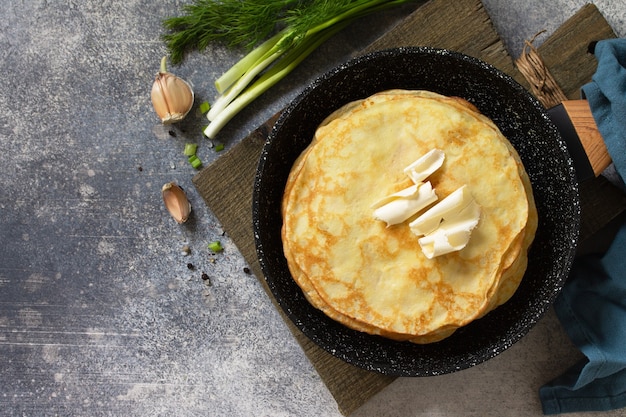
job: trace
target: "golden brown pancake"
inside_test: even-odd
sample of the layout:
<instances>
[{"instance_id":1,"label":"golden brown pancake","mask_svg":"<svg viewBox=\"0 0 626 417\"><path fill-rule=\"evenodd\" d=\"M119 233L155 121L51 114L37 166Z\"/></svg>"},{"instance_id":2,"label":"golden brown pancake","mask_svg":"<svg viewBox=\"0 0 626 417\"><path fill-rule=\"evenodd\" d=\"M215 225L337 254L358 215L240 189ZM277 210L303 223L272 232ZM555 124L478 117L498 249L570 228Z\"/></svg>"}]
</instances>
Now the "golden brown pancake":
<instances>
[{"instance_id":1,"label":"golden brown pancake","mask_svg":"<svg viewBox=\"0 0 626 417\"><path fill-rule=\"evenodd\" d=\"M310 145L296 161L288 179L283 200L283 247L291 274L313 306L350 328L399 340L427 343L438 341L508 300L518 287L527 265L527 252L535 234L537 218L530 182L516 151L493 123L468 102L425 91L390 90L349 104L334 112L319 126ZM466 184L481 209L481 217L465 249L430 259L426 258L407 222L390 226L373 218L372 207L378 200L412 185L403 168L434 148L443 150L446 156L443 166L428 178L440 199Z\"/></svg>"}]
</instances>

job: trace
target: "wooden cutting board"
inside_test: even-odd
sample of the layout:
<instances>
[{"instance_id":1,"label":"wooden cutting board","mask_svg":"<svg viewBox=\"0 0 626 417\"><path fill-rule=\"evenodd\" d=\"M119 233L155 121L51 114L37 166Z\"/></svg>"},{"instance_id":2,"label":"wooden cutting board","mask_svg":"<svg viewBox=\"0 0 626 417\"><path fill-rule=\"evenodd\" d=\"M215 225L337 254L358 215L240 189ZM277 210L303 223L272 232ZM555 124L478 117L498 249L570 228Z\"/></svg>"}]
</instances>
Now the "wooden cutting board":
<instances>
[{"instance_id":1,"label":"wooden cutting board","mask_svg":"<svg viewBox=\"0 0 626 417\"><path fill-rule=\"evenodd\" d=\"M518 70L494 28L480 0L461 0L453 2L445 0L431 0L420 7L397 26L367 48L365 52L401 46L430 46L456 50L481 59L499 68L528 88L529 84ZM272 302L276 303L264 280L255 252L252 224L252 187L258 159L265 141L278 115L269 120L194 177L193 183L249 264L251 269L260 280ZM575 96L580 86L589 81L595 70L595 59L585 51L589 41L615 37L611 28L594 6L589 5L584 7L539 48L556 79L568 96ZM288 326L337 402L339 410L345 415L349 414L393 381L395 378L362 370L337 359L316 346L298 330L277 306ZM597 182L593 181L583 187L583 215L582 238L589 237L626 207L626 200L610 184L600 178Z\"/></svg>"}]
</instances>

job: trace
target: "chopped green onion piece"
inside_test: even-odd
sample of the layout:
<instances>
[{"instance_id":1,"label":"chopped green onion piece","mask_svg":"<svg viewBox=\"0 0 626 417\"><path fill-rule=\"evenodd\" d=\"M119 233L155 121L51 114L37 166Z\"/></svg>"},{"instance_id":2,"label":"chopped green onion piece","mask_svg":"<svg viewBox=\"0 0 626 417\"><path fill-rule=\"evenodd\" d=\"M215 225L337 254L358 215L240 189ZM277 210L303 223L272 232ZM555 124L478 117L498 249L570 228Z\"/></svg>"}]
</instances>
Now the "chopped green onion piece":
<instances>
[{"instance_id":1,"label":"chopped green onion piece","mask_svg":"<svg viewBox=\"0 0 626 417\"><path fill-rule=\"evenodd\" d=\"M196 154L197 146L199 145L192 143L187 143L185 146L184 151L184 155L189 156L195 155Z\"/></svg>"},{"instance_id":2,"label":"chopped green onion piece","mask_svg":"<svg viewBox=\"0 0 626 417\"><path fill-rule=\"evenodd\" d=\"M190 164L191 164L193 168L198 169L201 167L202 167L202 161L195 155L191 155L193 156L189 156L188 160Z\"/></svg>"},{"instance_id":3,"label":"chopped green onion piece","mask_svg":"<svg viewBox=\"0 0 626 417\"><path fill-rule=\"evenodd\" d=\"M224 144L220 144L222 143L215 145L215 151L218 152L222 151L224 148Z\"/></svg>"},{"instance_id":4,"label":"chopped green onion piece","mask_svg":"<svg viewBox=\"0 0 626 417\"><path fill-rule=\"evenodd\" d=\"M208 244L208 248L215 253L223 251L223 246L222 246L220 241L213 241Z\"/></svg>"},{"instance_id":5,"label":"chopped green onion piece","mask_svg":"<svg viewBox=\"0 0 626 417\"><path fill-rule=\"evenodd\" d=\"M201 103L199 107L201 114L207 113L210 109L211 106L210 105L206 100L205 102Z\"/></svg>"}]
</instances>

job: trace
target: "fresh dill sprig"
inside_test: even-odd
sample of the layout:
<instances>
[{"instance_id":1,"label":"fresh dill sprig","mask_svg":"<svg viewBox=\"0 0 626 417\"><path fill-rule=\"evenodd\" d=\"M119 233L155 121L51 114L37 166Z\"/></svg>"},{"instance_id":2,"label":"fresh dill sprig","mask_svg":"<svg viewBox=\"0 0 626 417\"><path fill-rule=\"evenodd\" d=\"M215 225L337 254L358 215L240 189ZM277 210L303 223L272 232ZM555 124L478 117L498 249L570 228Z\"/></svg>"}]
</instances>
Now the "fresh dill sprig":
<instances>
[{"instance_id":1,"label":"fresh dill sprig","mask_svg":"<svg viewBox=\"0 0 626 417\"><path fill-rule=\"evenodd\" d=\"M202 51L212 42L219 41L231 47L242 46L246 48L252 48L265 39L275 31L288 11L310 2L301 0L242 0L196 0L191 4L182 5L182 15L168 18L163 21L163 26L169 31L162 36L170 53L170 61L175 64L182 62L186 53L195 49Z\"/></svg>"}]
</instances>

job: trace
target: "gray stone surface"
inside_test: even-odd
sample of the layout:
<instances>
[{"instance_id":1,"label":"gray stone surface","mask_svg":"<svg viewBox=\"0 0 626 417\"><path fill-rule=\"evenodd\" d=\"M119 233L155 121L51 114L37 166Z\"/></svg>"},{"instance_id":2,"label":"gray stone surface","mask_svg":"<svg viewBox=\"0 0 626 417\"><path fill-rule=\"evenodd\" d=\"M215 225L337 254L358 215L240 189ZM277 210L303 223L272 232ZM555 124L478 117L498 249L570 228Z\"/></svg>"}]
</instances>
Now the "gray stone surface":
<instances>
[{"instance_id":1,"label":"gray stone surface","mask_svg":"<svg viewBox=\"0 0 626 417\"><path fill-rule=\"evenodd\" d=\"M0 97L0 404L0 414L10 416L174 416L339 416L335 403L254 277L246 273L243 259L190 184L194 172L181 153L187 141L200 141L199 155L207 164L219 156L199 134L203 119L195 113L182 125L169 130L160 125L150 105L149 90L165 47L159 39L161 18L176 14L183 1L115 0L3 1L0 28L0 72L5 80ZM467 371L435 378L398 380L354 414L358 416L529 416L541 414L536 389L575 362L579 355L567 339L552 312L526 338L498 357ZM357 23L322 47L301 68L236 118L219 138L229 147L281 108L318 74L351 56L412 10L408 7ZM583 5L584 1L564 0L552 2L485 0L485 6L514 56L520 52L522 40L545 28L548 34ZM170 69L193 84L198 101L213 100L212 80L235 61L241 53L216 46ZM189 223L180 227L168 216L161 202L160 186L174 179L187 190L195 213ZM626 3L606 0L596 2L620 37L626 35ZM216 255L207 250L207 243L218 238L224 244L224 252ZM184 245L191 247L191 255L181 253ZM625 416L620 410L604 415Z\"/></svg>"}]
</instances>

